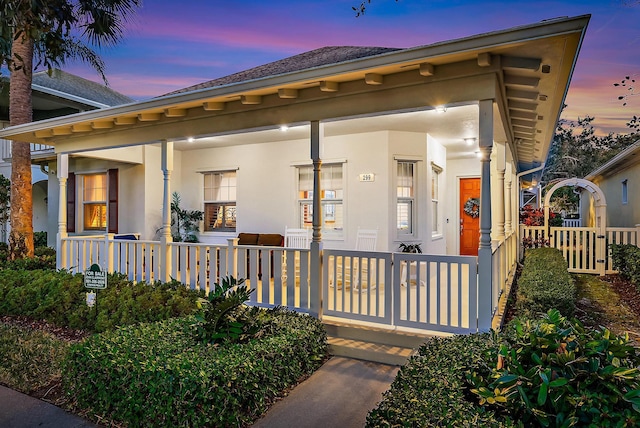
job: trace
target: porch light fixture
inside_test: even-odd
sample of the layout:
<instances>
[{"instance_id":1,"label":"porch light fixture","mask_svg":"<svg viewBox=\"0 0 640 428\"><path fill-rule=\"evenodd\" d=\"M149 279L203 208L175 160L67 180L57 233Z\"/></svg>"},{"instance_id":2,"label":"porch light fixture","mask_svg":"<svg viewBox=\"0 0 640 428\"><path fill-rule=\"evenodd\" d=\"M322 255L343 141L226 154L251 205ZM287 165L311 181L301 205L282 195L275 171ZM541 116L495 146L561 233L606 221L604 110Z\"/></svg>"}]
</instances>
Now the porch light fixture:
<instances>
[{"instance_id":1,"label":"porch light fixture","mask_svg":"<svg viewBox=\"0 0 640 428\"><path fill-rule=\"evenodd\" d=\"M445 113L446 111L446 106L442 105L435 107L435 111L439 113Z\"/></svg>"},{"instance_id":2,"label":"porch light fixture","mask_svg":"<svg viewBox=\"0 0 640 428\"><path fill-rule=\"evenodd\" d=\"M287 132L289 129L289 127L285 125L281 125L283 126L279 126L281 127L279 128L281 132Z\"/></svg>"},{"instance_id":3,"label":"porch light fixture","mask_svg":"<svg viewBox=\"0 0 640 428\"><path fill-rule=\"evenodd\" d=\"M476 138L472 137L470 138L465 138L464 140L467 144L468 145L472 145L476 142Z\"/></svg>"}]
</instances>

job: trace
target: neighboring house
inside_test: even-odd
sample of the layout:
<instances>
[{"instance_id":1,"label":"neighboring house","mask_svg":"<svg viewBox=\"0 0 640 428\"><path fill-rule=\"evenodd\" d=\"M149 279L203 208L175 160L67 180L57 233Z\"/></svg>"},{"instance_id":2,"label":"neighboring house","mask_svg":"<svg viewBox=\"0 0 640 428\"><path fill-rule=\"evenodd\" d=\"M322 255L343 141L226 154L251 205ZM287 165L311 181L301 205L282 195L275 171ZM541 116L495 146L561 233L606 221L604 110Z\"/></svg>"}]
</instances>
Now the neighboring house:
<instances>
[{"instance_id":1,"label":"neighboring house","mask_svg":"<svg viewBox=\"0 0 640 428\"><path fill-rule=\"evenodd\" d=\"M129 103L133 100L105 86L59 70L55 69L50 74L46 71L34 73L32 85L33 120L36 121ZM52 201L53 209L48 213L48 164L51 159L55 159L55 153L51 145L37 143L32 145L32 156L34 164L32 169L34 216L34 231L50 231L50 245L55 245L55 233L57 229L57 197ZM0 79L0 129L9 126L9 78ZM0 139L0 173L7 178L11 178L11 146L10 141ZM0 235L0 241L5 242L8 229L5 224Z\"/></svg>"},{"instance_id":2,"label":"neighboring house","mask_svg":"<svg viewBox=\"0 0 640 428\"><path fill-rule=\"evenodd\" d=\"M277 304L296 286L296 304L282 303L317 314L342 316L375 321L380 314L365 314L336 298L350 281L363 281L365 275L369 287L351 282L351 290L364 290L377 297L386 323L447 331L488 330L515 266L520 187L534 187L544 164L590 16L561 18L411 49L325 47L143 102L83 113L0 130L0 137L55 146L57 158L48 162L48 169L57 171L57 181L51 180L50 195L58 188L60 206L57 228L60 267L83 269L97 261L104 269L124 271L137 279L169 279L172 276L199 288L227 273L245 274L259 289L257 303ZM270 249L271 257L256 257L255 247L237 248L233 240L242 232L284 234L286 228L313 228L314 235L310 250L296 250L295 263L300 263L295 275L281 275L278 260L295 261L283 250ZM181 196L183 208L205 211L199 235L201 244L170 244L170 197L174 190ZM378 229L377 253L355 251L358 228ZM140 233L141 241L123 246L106 233ZM424 255L395 253L401 243L421 244ZM393 307L415 291L419 309ZM275 297L262 281L269 269ZM420 290L437 282L444 288L424 293ZM350 277L344 272L356 265L359 271ZM289 291L281 291L277 285L283 280Z\"/></svg>"},{"instance_id":3,"label":"neighboring house","mask_svg":"<svg viewBox=\"0 0 640 428\"><path fill-rule=\"evenodd\" d=\"M586 176L585 179L591 181L600 188L606 199L606 210L607 226L626 227L634 227L640 224L640 140L618 154L610 160ZM581 216L585 221L584 226L594 226L594 201L588 192L582 192L581 202L582 210Z\"/></svg>"}]
</instances>

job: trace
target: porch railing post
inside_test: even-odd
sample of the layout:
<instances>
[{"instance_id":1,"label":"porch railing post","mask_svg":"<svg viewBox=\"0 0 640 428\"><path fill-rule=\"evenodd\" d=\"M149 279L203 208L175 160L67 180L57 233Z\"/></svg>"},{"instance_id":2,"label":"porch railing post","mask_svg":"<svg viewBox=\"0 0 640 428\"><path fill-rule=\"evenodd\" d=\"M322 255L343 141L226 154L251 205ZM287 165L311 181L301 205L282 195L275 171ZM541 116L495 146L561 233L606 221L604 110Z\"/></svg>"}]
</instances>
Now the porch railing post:
<instances>
[{"instance_id":1,"label":"porch railing post","mask_svg":"<svg viewBox=\"0 0 640 428\"><path fill-rule=\"evenodd\" d=\"M237 279L238 270L237 257L238 251L237 247L239 240L238 238L228 238L228 245L226 251L226 275L230 275Z\"/></svg>"},{"instance_id":2,"label":"porch railing post","mask_svg":"<svg viewBox=\"0 0 640 428\"><path fill-rule=\"evenodd\" d=\"M171 215L170 206L171 202L170 179L173 168L173 143L163 140L161 146L161 166L163 174L163 200L162 215L163 221L162 234L160 240L160 280L164 282L170 281L172 272L171 271L171 248L168 244L172 243L171 228Z\"/></svg>"},{"instance_id":3,"label":"porch railing post","mask_svg":"<svg viewBox=\"0 0 640 428\"><path fill-rule=\"evenodd\" d=\"M480 205L480 239L478 253L478 331L487 331L491 328L493 291L492 256L491 230L492 226L492 213L491 184L490 179L491 173L490 160L493 143L493 100L481 100L479 104L479 147L481 154L481 182Z\"/></svg>"},{"instance_id":4,"label":"porch railing post","mask_svg":"<svg viewBox=\"0 0 640 428\"><path fill-rule=\"evenodd\" d=\"M636 224L635 227L636 228L635 235L635 239L634 244L639 247L640 247L640 224Z\"/></svg>"},{"instance_id":5,"label":"porch railing post","mask_svg":"<svg viewBox=\"0 0 640 428\"><path fill-rule=\"evenodd\" d=\"M312 226L313 230L312 241L310 247L311 262L310 271L310 299L309 304L310 315L322 318L322 232L321 234L322 222L321 193L321 161L323 129L319 121L311 121L311 158L313 162L313 209Z\"/></svg>"},{"instance_id":6,"label":"porch railing post","mask_svg":"<svg viewBox=\"0 0 640 428\"><path fill-rule=\"evenodd\" d=\"M59 181L59 197L58 220L58 230L56 238L56 251L57 249L56 266L57 269L68 268L67 249L66 241L62 241L68 237L67 228L67 191L68 169L68 154L57 154L57 177Z\"/></svg>"}]
</instances>

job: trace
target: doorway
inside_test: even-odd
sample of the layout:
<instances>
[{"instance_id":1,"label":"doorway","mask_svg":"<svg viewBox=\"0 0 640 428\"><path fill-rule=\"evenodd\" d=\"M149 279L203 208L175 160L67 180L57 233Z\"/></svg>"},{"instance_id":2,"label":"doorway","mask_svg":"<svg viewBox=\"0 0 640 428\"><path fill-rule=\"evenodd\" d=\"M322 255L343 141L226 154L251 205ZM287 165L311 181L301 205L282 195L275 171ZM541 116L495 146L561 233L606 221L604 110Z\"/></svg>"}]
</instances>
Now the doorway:
<instances>
[{"instance_id":1,"label":"doorway","mask_svg":"<svg viewBox=\"0 0 640 428\"><path fill-rule=\"evenodd\" d=\"M460 255L468 255L477 256L479 244L479 211L480 189L480 178L460 178L460 189L459 193L460 197L459 203L460 233Z\"/></svg>"}]
</instances>

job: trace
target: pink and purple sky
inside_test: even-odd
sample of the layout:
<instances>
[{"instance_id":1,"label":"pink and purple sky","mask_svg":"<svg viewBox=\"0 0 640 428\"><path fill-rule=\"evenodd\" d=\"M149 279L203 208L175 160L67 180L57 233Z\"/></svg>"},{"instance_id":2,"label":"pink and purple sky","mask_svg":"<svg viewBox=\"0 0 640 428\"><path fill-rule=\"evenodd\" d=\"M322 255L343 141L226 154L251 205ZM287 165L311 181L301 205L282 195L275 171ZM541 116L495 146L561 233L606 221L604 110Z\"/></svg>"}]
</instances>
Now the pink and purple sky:
<instances>
[{"instance_id":1,"label":"pink and purple sky","mask_svg":"<svg viewBox=\"0 0 640 428\"><path fill-rule=\"evenodd\" d=\"M107 75L111 88L139 100L161 95L178 89L324 46L347 45L397 47L401 48L423 45L541 21L561 16L592 15L566 101L567 106L561 118L571 120L588 115L594 116L599 133L626 132L626 124L632 116L640 114L640 96L631 96L624 107L618 97L626 92L612 85L628 75L640 81L640 0L494 1L450 0L372 0L364 16L356 18L351 6L359 6L359 0L311 0L307 1L277 0L210 1L206 0L145 0L143 7L128 26L125 40L119 46L100 51L107 65ZM88 67L77 64L67 64L65 70L99 82L97 74Z\"/></svg>"}]
</instances>

